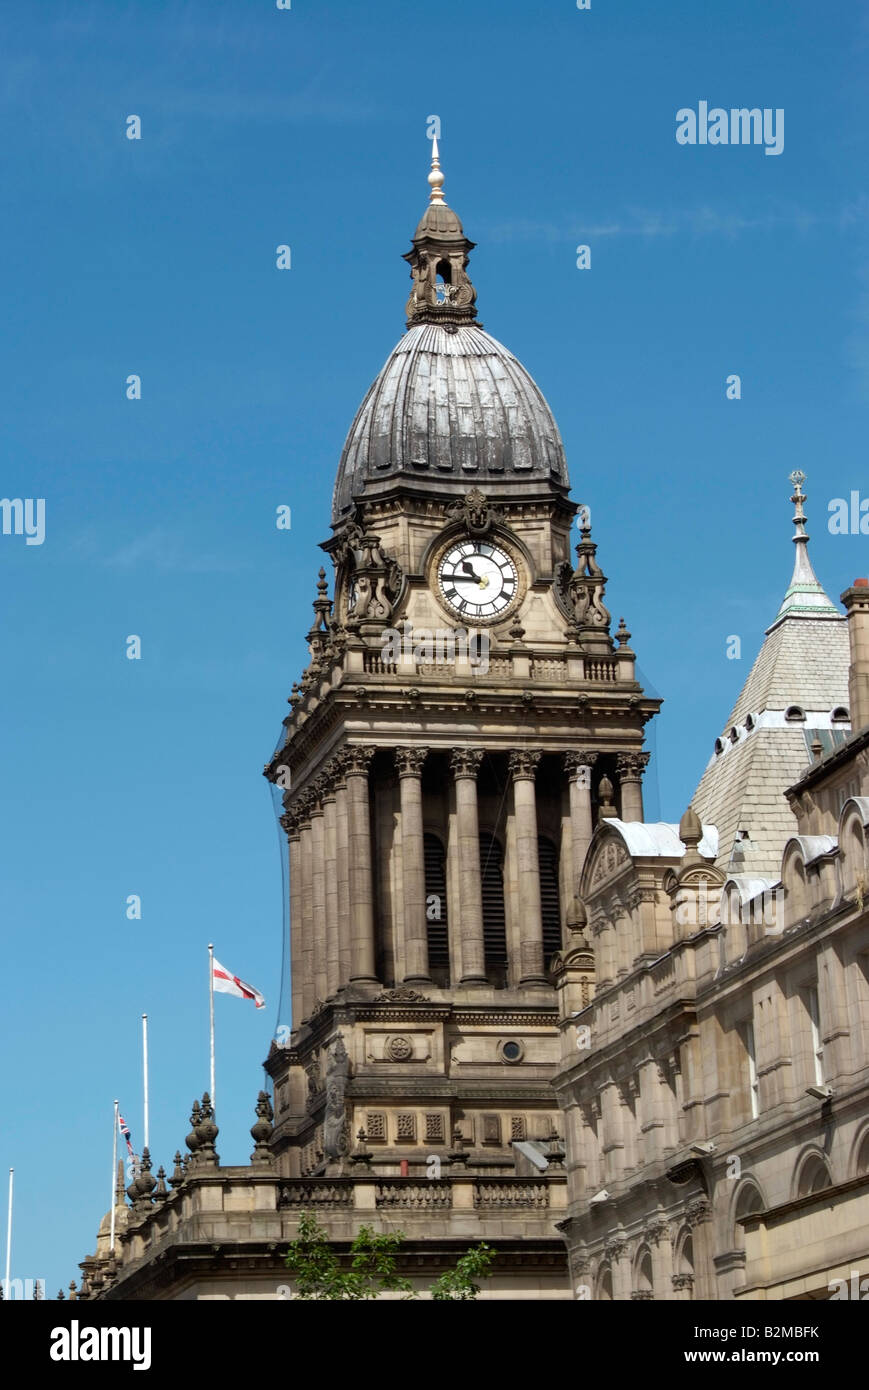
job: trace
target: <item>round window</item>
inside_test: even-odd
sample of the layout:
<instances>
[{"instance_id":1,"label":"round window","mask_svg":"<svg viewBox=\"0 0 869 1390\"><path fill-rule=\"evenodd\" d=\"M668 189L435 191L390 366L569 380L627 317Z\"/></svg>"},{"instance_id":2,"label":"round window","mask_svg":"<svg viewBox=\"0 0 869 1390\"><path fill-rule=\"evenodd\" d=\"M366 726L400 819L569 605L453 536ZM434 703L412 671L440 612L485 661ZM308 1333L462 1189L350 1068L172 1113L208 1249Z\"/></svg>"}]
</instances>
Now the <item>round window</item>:
<instances>
[{"instance_id":1,"label":"round window","mask_svg":"<svg viewBox=\"0 0 869 1390\"><path fill-rule=\"evenodd\" d=\"M501 1043L499 1049L502 1060L508 1063L518 1063L522 1059L524 1052L523 1044L515 1040L509 1040Z\"/></svg>"}]
</instances>

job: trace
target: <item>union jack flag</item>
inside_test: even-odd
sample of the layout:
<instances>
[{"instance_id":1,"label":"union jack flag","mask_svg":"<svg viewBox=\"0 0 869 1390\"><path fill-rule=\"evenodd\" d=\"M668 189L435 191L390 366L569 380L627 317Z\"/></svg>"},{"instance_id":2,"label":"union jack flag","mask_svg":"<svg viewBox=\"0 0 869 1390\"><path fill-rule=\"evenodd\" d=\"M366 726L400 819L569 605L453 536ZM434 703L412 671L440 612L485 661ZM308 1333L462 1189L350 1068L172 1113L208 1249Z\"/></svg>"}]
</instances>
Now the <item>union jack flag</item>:
<instances>
[{"instance_id":1,"label":"union jack flag","mask_svg":"<svg viewBox=\"0 0 869 1390\"><path fill-rule=\"evenodd\" d=\"M128 1153L131 1159L135 1160L136 1156L131 1143L131 1132L123 1116L119 1114L119 1127L121 1134L125 1140Z\"/></svg>"}]
</instances>

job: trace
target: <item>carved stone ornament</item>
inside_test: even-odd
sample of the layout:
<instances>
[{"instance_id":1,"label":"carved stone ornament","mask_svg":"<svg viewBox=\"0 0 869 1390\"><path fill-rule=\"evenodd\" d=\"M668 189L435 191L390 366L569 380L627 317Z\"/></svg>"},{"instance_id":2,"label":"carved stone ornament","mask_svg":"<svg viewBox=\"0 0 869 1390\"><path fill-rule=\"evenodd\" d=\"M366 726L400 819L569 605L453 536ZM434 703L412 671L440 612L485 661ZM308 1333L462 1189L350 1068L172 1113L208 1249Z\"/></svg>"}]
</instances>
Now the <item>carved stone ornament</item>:
<instances>
[{"instance_id":1,"label":"carved stone ornament","mask_svg":"<svg viewBox=\"0 0 869 1390\"><path fill-rule=\"evenodd\" d=\"M712 1215L712 1207L708 1198L701 1197L689 1202L686 1211L686 1218L688 1223L692 1228L709 1220Z\"/></svg>"},{"instance_id":2,"label":"carved stone ornament","mask_svg":"<svg viewBox=\"0 0 869 1390\"><path fill-rule=\"evenodd\" d=\"M329 1051L326 1069L326 1107L323 1125L323 1151L327 1160L335 1161L346 1156L349 1151L349 1128L346 1114L345 1093L349 1072L349 1059L340 1033Z\"/></svg>"},{"instance_id":3,"label":"carved stone ornament","mask_svg":"<svg viewBox=\"0 0 869 1390\"><path fill-rule=\"evenodd\" d=\"M375 997L373 1003L405 1003L428 1002L428 997L408 987L397 987L385 990Z\"/></svg>"},{"instance_id":4,"label":"carved stone ornament","mask_svg":"<svg viewBox=\"0 0 869 1390\"><path fill-rule=\"evenodd\" d=\"M363 622L388 623L403 583L404 572L396 559L383 550L378 534L353 523L348 529L339 550L346 601L346 629L355 629Z\"/></svg>"},{"instance_id":5,"label":"carved stone ornament","mask_svg":"<svg viewBox=\"0 0 869 1390\"><path fill-rule=\"evenodd\" d=\"M347 745L343 752L343 761L344 773L346 777L355 776L367 776L370 765L376 750L372 747L361 745Z\"/></svg>"},{"instance_id":6,"label":"carved stone ornament","mask_svg":"<svg viewBox=\"0 0 869 1390\"><path fill-rule=\"evenodd\" d=\"M651 756L648 752L627 752L617 754L616 762L617 770L622 781L640 781Z\"/></svg>"},{"instance_id":7,"label":"carved stone ornament","mask_svg":"<svg viewBox=\"0 0 869 1390\"><path fill-rule=\"evenodd\" d=\"M576 546L577 566L568 583L568 597L572 612L574 635L581 639L583 632L609 634L611 616L603 601L607 580L596 560L596 544L591 541L591 528L587 521L581 528L581 542Z\"/></svg>"},{"instance_id":8,"label":"carved stone ornament","mask_svg":"<svg viewBox=\"0 0 869 1390\"><path fill-rule=\"evenodd\" d=\"M533 780L542 754L537 750L522 749L512 751L509 756L509 771L514 780L526 779Z\"/></svg>"},{"instance_id":9,"label":"carved stone ornament","mask_svg":"<svg viewBox=\"0 0 869 1390\"><path fill-rule=\"evenodd\" d=\"M483 750L458 748L453 750L450 756L450 766L455 777L476 778L481 763L484 755Z\"/></svg>"},{"instance_id":10,"label":"carved stone ornament","mask_svg":"<svg viewBox=\"0 0 869 1390\"><path fill-rule=\"evenodd\" d=\"M397 1062L403 1062L411 1060L413 1056L413 1045L410 1039L404 1035L397 1035L389 1039L386 1046L386 1052L390 1060Z\"/></svg>"},{"instance_id":11,"label":"carved stone ornament","mask_svg":"<svg viewBox=\"0 0 869 1390\"><path fill-rule=\"evenodd\" d=\"M620 871L626 864L630 863L630 856L624 846L614 840L610 840L599 849L591 872L590 886L594 888Z\"/></svg>"},{"instance_id":12,"label":"carved stone ornament","mask_svg":"<svg viewBox=\"0 0 869 1390\"><path fill-rule=\"evenodd\" d=\"M396 764L400 777L419 777L428 754L428 748L422 747L397 747L394 751Z\"/></svg>"},{"instance_id":13,"label":"carved stone ornament","mask_svg":"<svg viewBox=\"0 0 869 1390\"><path fill-rule=\"evenodd\" d=\"M498 522L501 517L500 509L490 504L485 494L476 488L469 491L462 500L456 500L446 508L446 515L454 522L460 523L470 535L482 535L487 533L493 524Z\"/></svg>"},{"instance_id":14,"label":"carved stone ornament","mask_svg":"<svg viewBox=\"0 0 869 1390\"><path fill-rule=\"evenodd\" d=\"M581 789L591 789L591 772L599 757L599 753L583 751L572 751L564 755L564 767L568 777L574 780Z\"/></svg>"}]
</instances>

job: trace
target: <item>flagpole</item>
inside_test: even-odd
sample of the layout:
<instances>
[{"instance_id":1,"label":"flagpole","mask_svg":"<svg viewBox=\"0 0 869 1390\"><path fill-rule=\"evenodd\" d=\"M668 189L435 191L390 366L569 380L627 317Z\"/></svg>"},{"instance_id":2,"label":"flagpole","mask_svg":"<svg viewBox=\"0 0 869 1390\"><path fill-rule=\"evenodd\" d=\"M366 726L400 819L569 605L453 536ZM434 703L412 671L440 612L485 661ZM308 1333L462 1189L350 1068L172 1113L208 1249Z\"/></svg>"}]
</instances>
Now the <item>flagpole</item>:
<instances>
[{"instance_id":1,"label":"flagpole","mask_svg":"<svg viewBox=\"0 0 869 1390\"><path fill-rule=\"evenodd\" d=\"M214 947L210 942L208 946L209 958L209 1011L210 1033L210 1096L212 1107L215 1107L215 1048L214 1025Z\"/></svg>"},{"instance_id":2,"label":"flagpole","mask_svg":"<svg viewBox=\"0 0 869 1390\"><path fill-rule=\"evenodd\" d=\"M144 1148L150 1149L149 1136L149 1079L148 1056L148 1016L145 1012L142 1016L143 1046L144 1107Z\"/></svg>"},{"instance_id":3,"label":"flagpole","mask_svg":"<svg viewBox=\"0 0 869 1390\"><path fill-rule=\"evenodd\" d=\"M13 1188L14 1168L10 1167L9 1176L8 1210L5 1277L4 1294L7 1299L10 1295L11 1257L11 1244L13 1201Z\"/></svg>"},{"instance_id":4,"label":"flagpole","mask_svg":"<svg viewBox=\"0 0 869 1390\"><path fill-rule=\"evenodd\" d=\"M115 1244L116 1207L117 1163L117 1145L119 1125L119 1103L116 1098L113 1107L114 1112L113 1139L112 1180L111 1201L110 1251L114 1252Z\"/></svg>"}]
</instances>

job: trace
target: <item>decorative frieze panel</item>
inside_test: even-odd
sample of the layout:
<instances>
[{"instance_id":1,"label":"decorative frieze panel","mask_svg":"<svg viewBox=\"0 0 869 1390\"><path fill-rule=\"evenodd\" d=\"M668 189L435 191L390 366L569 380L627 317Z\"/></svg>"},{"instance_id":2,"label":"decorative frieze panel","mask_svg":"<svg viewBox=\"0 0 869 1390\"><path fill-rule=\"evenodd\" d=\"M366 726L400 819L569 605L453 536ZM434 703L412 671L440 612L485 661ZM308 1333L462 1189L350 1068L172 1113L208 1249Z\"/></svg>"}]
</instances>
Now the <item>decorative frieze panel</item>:
<instances>
[{"instance_id":1,"label":"decorative frieze panel","mask_svg":"<svg viewBox=\"0 0 869 1390\"><path fill-rule=\"evenodd\" d=\"M440 1113L426 1113L424 1117L425 1129L425 1143L430 1144L441 1144L445 1142L445 1116Z\"/></svg>"},{"instance_id":2,"label":"decorative frieze panel","mask_svg":"<svg viewBox=\"0 0 869 1390\"><path fill-rule=\"evenodd\" d=\"M399 1112L396 1116L396 1142L401 1143L415 1143L417 1130L415 1112Z\"/></svg>"},{"instance_id":3,"label":"decorative frieze panel","mask_svg":"<svg viewBox=\"0 0 869 1390\"><path fill-rule=\"evenodd\" d=\"M386 1113L377 1111L367 1111L365 1128L368 1141L374 1143L385 1143L387 1139L387 1128Z\"/></svg>"}]
</instances>

